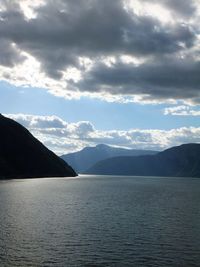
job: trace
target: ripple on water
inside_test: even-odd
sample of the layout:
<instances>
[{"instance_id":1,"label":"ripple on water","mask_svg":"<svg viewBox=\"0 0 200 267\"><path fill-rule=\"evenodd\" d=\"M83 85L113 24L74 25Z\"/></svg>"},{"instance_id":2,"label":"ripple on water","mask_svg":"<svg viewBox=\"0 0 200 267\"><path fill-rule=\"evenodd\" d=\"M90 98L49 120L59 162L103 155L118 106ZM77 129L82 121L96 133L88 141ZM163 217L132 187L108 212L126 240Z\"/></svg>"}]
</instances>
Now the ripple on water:
<instances>
[{"instance_id":1,"label":"ripple on water","mask_svg":"<svg viewBox=\"0 0 200 267\"><path fill-rule=\"evenodd\" d=\"M78 179L57 179L17 180L0 183L0 266L29 266L33 267L58 266L119 267L124 266L151 267L174 267L178 266L185 267L200 267L200 180L196 179L117 177L85 177Z\"/></svg>"}]
</instances>

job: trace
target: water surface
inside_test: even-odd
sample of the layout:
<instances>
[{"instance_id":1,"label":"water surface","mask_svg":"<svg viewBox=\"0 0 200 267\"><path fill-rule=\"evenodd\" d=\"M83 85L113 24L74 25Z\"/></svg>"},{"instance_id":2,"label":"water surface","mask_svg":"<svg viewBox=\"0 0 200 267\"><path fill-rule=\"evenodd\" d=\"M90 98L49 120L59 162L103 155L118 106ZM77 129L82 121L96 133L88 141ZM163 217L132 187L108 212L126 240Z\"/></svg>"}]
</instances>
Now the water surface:
<instances>
[{"instance_id":1,"label":"water surface","mask_svg":"<svg viewBox=\"0 0 200 267\"><path fill-rule=\"evenodd\" d=\"M131 266L140 267L150 266L155 267L171 267L176 266L185 267L200 266L200 179L184 178L164 178L97 176L82 176L74 179L64 178L36 179L0 181L0 266L25 266L40 267L47 266L75 266L102 267L106 266L121 267Z\"/></svg>"}]
</instances>

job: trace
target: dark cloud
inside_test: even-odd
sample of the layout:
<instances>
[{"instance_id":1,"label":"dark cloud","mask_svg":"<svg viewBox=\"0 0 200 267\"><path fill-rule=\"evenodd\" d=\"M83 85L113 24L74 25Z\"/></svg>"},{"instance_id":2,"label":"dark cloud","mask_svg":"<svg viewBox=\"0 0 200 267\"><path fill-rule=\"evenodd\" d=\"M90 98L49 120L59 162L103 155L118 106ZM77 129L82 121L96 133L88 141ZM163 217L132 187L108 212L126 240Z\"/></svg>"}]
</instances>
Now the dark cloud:
<instances>
[{"instance_id":1,"label":"dark cloud","mask_svg":"<svg viewBox=\"0 0 200 267\"><path fill-rule=\"evenodd\" d=\"M175 12L180 14L181 15L188 17L194 15L194 14L196 11L195 1L191 0L190 1L184 0L163 0L163 2L166 6L170 8Z\"/></svg>"},{"instance_id":2,"label":"dark cloud","mask_svg":"<svg viewBox=\"0 0 200 267\"><path fill-rule=\"evenodd\" d=\"M125 64L119 61L111 66L104 64L95 65L95 66L84 78L84 80L77 84L73 83L79 90L95 92L108 92L112 94L133 95L143 95L150 99L193 99L195 102L200 96L200 61L195 62L192 60L180 59L162 58L162 60L150 62L137 66L133 64Z\"/></svg>"},{"instance_id":3,"label":"dark cloud","mask_svg":"<svg viewBox=\"0 0 200 267\"><path fill-rule=\"evenodd\" d=\"M20 1L0 0L4 8L0 12L0 65L11 67L25 59L20 52L28 52L40 62L41 69L48 77L58 80L63 78L63 72L69 65L81 70L83 79L76 84L72 81L68 82L68 88L82 92L105 92L113 94L132 95L145 95L150 98L157 98L192 99L198 102L200 98L199 93L200 76L199 71L200 63L193 58L180 59L180 53L184 56L192 51L197 42L197 36L193 26L188 24L186 18L184 23L174 19L174 23L162 23L154 17L145 15L137 15L132 11L124 8L124 1L120 0L111 1L105 0L52 0L46 1L45 5L37 6L34 10L37 16L28 20L20 6ZM166 8L183 19L195 13L195 1L173 0L140 0L145 2L162 4ZM121 55L129 55L139 59L145 59L144 63L138 66L120 61ZM89 57L93 62L93 67L89 72L85 71L80 64L79 57ZM102 59L107 56L116 56L117 62L110 67L102 63Z\"/></svg>"},{"instance_id":4,"label":"dark cloud","mask_svg":"<svg viewBox=\"0 0 200 267\"><path fill-rule=\"evenodd\" d=\"M14 44L9 41L5 39L2 39L0 43L0 65L7 67L11 67L18 64L19 63L23 62L25 59L25 57L21 55L19 50L15 47L15 44Z\"/></svg>"},{"instance_id":5,"label":"dark cloud","mask_svg":"<svg viewBox=\"0 0 200 267\"><path fill-rule=\"evenodd\" d=\"M117 0L113 1L101 0L92 0L84 1L78 0L74 1L70 0L66 1L56 0L58 1L47 1L46 5L38 7L35 11L37 15L36 19L27 20L22 12L15 3L15 8L8 6L6 10L1 12L0 34L1 40L5 40L16 43L21 50L28 52L39 60L43 69L51 78L58 79L62 77L62 71L68 66L73 66L80 67L78 59L81 56L89 57L95 60L103 56L130 54L136 56L140 56L170 54L193 46L195 39L195 35L188 25L162 25L159 21L152 17L142 16L138 16L132 12L125 10L123 6L123 1Z\"/></svg>"}]
</instances>

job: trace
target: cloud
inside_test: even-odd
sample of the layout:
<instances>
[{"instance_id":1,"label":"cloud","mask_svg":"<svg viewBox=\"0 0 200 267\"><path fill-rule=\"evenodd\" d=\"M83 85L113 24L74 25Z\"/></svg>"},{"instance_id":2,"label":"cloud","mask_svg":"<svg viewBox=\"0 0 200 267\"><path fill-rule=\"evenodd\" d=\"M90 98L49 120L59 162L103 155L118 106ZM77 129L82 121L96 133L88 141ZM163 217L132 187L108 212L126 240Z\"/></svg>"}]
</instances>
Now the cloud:
<instances>
[{"instance_id":1,"label":"cloud","mask_svg":"<svg viewBox=\"0 0 200 267\"><path fill-rule=\"evenodd\" d=\"M200 116L200 110L193 109L189 106L188 106L183 105L179 106L167 108L164 109L164 115L182 116Z\"/></svg>"},{"instance_id":2,"label":"cloud","mask_svg":"<svg viewBox=\"0 0 200 267\"><path fill-rule=\"evenodd\" d=\"M177 15L177 14L182 17L182 16L187 18L195 14L197 10L196 2L197 4L199 0L195 1L175 0L140 0L143 2L147 2L151 4L153 3L158 4L164 6L164 7L169 9L173 14Z\"/></svg>"},{"instance_id":3,"label":"cloud","mask_svg":"<svg viewBox=\"0 0 200 267\"><path fill-rule=\"evenodd\" d=\"M145 149L162 150L172 146L179 145L183 143L189 143L196 142L200 143L200 127L184 127L176 129L167 130L153 129L147 129L143 130L139 129L121 130L97 130L89 121L83 121L75 123L69 123L55 116L40 116L21 114L7 114L6 116L14 119L26 127L41 141L49 148L59 155L79 150L87 146L93 146L102 143L113 146L130 148L135 149Z\"/></svg>"},{"instance_id":4,"label":"cloud","mask_svg":"<svg viewBox=\"0 0 200 267\"><path fill-rule=\"evenodd\" d=\"M156 61L154 60L147 63L141 64L138 66L133 63L124 63L120 61L114 63L110 66L103 64L98 64L94 66L80 82L73 84L81 90L85 91L108 92L114 95L120 94L123 95L139 95L144 99L163 99L190 100L198 102L200 97L200 72L199 74L200 66L200 62L194 62L189 58L187 59L180 59L178 60L168 59Z\"/></svg>"},{"instance_id":5,"label":"cloud","mask_svg":"<svg viewBox=\"0 0 200 267\"><path fill-rule=\"evenodd\" d=\"M25 127L30 128L45 128L50 129L48 128L62 129L66 127L67 127L67 123L58 117L56 116L41 116L22 114L10 114L12 115L7 115L11 118L18 121L21 124Z\"/></svg>"},{"instance_id":6,"label":"cloud","mask_svg":"<svg viewBox=\"0 0 200 267\"><path fill-rule=\"evenodd\" d=\"M12 67L16 64L22 63L25 59L26 58L22 55L20 53L19 48L18 50L14 43L12 43L7 40L1 40L0 45L0 65L4 66L5 67Z\"/></svg>"},{"instance_id":7,"label":"cloud","mask_svg":"<svg viewBox=\"0 0 200 267\"><path fill-rule=\"evenodd\" d=\"M156 10L156 4L173 13L173 21L163 22L161 17L154 16L155 12L151 14L142 13L138 14L133 3L133 9L127 7L128 0L106 1L88 0L84 1L76 0L37 1L37 5L26 0L14 1L1 0L0 21L0 78L8 81L17 85L42 87L47 89L56 96L71 98L77 98L84 95L117 101L134 96L139 97L140 101L145 101L145 96L151 100L156 99L166 101L170 99L184 99L199 102L199 55L197 23L184 18L191 16L198 20L197 5L195 1L159 0L142 0ZM122 56L131 58L138 63L132 64L126 60L122 61ZM108 62L112 57L114 63L109 66Z\"/></svg>"}]
</instances>

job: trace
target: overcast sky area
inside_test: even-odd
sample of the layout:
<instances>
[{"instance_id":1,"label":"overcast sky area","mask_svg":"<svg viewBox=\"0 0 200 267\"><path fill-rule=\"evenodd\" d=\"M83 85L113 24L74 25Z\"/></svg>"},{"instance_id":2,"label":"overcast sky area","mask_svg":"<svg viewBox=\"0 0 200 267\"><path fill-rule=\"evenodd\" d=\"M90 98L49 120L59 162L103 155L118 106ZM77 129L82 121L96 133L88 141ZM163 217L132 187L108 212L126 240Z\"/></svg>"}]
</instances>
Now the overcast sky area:
<instances>
[{"instance_id":1,"label":"overcast sky area","mask_svg":"<svg viewBox=\"0 0 200 267\"><path fill-rule=\"evenodd\" d=\"M85 146L93 146L100 143L128 148L161 150L179 144L200 141L200 0L36 0L0 0L0 105L2 113L20 122L47 146L59 155L81 149Z\"/></svg>"}]
</instances>

